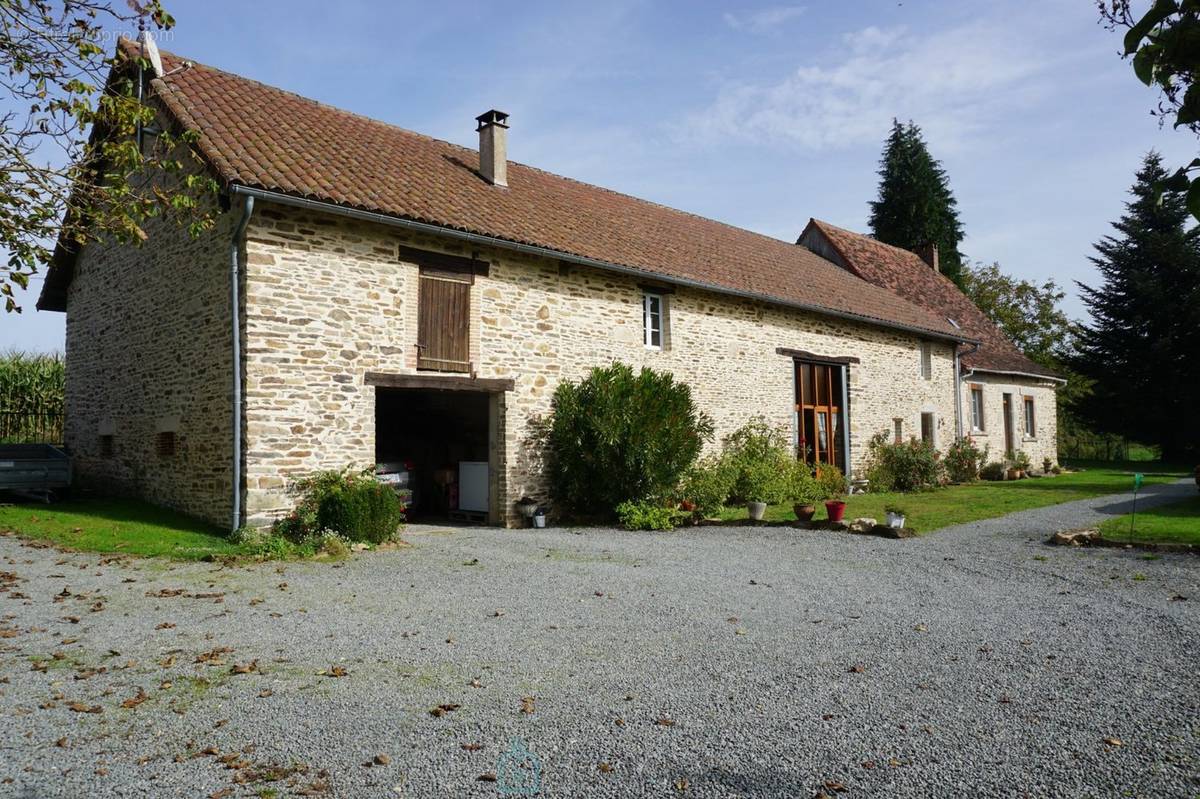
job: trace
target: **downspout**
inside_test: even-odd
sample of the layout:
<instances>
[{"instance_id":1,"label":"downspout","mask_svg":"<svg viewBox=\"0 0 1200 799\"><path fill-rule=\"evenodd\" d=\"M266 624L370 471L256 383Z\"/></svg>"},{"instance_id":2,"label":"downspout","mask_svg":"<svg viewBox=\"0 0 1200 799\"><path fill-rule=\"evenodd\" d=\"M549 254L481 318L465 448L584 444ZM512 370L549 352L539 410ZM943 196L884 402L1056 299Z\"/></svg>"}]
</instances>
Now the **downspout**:
<instances>
[{"instance_id":1,"label":"downspout","mask_svg":"<svg viewBox=\"0 0 1200 799\"><path fill-rule=\"evenodd\" d=\"M239 266L241 242L254 209L254 197L244 194L241 219L235 229L230 245L230 274L231 278L230 295L232 327L232 498L231 531L236 531L241 525L241 511L242 409L240 317L240 300L239 291L240 273Z\"/></svg>"},{"instance_id":2,"label":"downspout","mask_svg":"<svg viewBox=\"0 0 1200 799\"><path fill-rule=\"evenodd\" d=\"M844 463L844 473L847 479L851 478L850 427L850 419L848 401L848 382L850 373L849 364L843 364L841 368L841 378L842 440Z\"/></svg>"},{"instance_id":3,"label":"downspout","mask_svg":"<svg viewBox=\"0 0 1200 799\"><path fill-rule=\"evenodd\" d=\"M960 352L959 348L955 346L954 359L954 378L955 406L956 438L960 440L963 436L963 419L961 399L961 386L963 378L961 367L961 358L963 354L970 355L978 351L979 343L971 344L971 349L965 352Z\"/></svg>"}]
</instances>

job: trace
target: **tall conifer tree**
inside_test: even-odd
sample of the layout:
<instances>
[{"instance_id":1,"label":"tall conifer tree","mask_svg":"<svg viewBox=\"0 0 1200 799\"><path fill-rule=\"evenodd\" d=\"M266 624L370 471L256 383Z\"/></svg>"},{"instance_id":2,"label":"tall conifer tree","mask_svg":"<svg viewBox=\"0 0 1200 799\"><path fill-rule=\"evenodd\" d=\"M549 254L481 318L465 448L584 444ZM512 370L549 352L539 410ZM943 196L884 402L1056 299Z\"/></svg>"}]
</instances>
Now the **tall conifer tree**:
<instances>
[{"instance_id":1,"label":"tall conifer tree","mask_svg":"<svg viewBox=\"0 0 1200 799\"><path fill-rule=\"evenodd\" d=\"M1157 153L1148 153L1135 180L1125 214L1113 226L1117 235L1107 236L1094 246L1098 254L1092 259L1103 281L1095 287L1078 284L1093 321L1080 330L1076 368L1094 382L1093 393L1082 401L1081 411L1101 431L1118 434L1139 442L1159 445L1166 459L1193 457L1200 451L1200 279L1200 242L1195 228L1190 228L1185 193L1167 190L1158 197L1155 186L1169 175Z\"/></svg>"},{"instance_id":2,"label":"tall conifer tree","mask_svg":"<svg viewBox=\"0 0 1200 799\"><path fill-rule=\"evenodd\" d=\"M910 121L907 126L893 119L893 128L885 144L879 171L880 180L878 200L871 202L870 227L875 238L888 244L915 251L930 244L938 245L940 270L961 287L963 258L958 248L963 236L962 226L957 215L957 203L949 187L947 176L940 163L932 157L922 137L920 128Z\"/></svg>"}]
</instances>

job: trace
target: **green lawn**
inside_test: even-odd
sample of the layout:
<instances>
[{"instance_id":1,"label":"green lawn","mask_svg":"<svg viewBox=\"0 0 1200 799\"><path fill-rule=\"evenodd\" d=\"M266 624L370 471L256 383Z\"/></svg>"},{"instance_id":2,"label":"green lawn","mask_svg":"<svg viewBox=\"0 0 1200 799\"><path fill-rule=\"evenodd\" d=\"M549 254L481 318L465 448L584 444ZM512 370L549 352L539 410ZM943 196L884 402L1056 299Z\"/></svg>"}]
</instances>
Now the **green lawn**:
<instances>
[{"instance_id":1,"label":"green lawn","mask_svg":"<svg viewBox=\"0 0 1200 799\"><path fill-rule=\"evenodd\" d=\"M1050 477L1000 482L980 482L969 485L956 485L933 491L913 494L883 493L847 496L846 520L871 516L883 524L885 517L884 506L897 503L907 511L907 524L922 533L957 524L1004 515L1014 511L1062 503L1131 489L1134 470L1145 473L1145 483L1167 482L1186 475L1186 469L1166 467L1159 463L1140 462L1134 463L1091 462L1084 464L1071 464L1084 470ZM796 519L789 504L769 507L765 519L772 521L790 521ZM745 507L727 508L721 518L728 520L746 519L747 515ZM825 518L824 508L819 505L816 520Z\"/></svg>"},{"instance_id":2,"label":"green lawn","mask_svg":"<svg viewBox=\"0 0 1200 799\"><path fill-rule=\"evenodd\" d=\"M243 549L227 540L221 530L182 514L133 500L121 499L98 499L47 504L24 503L0 505L0 530L12 531L25 538L50 542L70 549L141 556L162 556L184 560L197 560L209 555L243 555Z\"/></svg>"},{"instance_id":3,"label":"green lawn","mask_svg":"<svg viewBox=\"0 0 1200 799\"><path fill-rule=\"evenodd\" d=\"M1200 495L1181 502L1157 507L1138 512L1133 520L1134 526L1131 538L1131 515L1126 515L1104 521L1100 527L1102 537L1115 541L1133 541L1157 543L1182 543L1200 545Z\"/></svg>"}]
</instances>

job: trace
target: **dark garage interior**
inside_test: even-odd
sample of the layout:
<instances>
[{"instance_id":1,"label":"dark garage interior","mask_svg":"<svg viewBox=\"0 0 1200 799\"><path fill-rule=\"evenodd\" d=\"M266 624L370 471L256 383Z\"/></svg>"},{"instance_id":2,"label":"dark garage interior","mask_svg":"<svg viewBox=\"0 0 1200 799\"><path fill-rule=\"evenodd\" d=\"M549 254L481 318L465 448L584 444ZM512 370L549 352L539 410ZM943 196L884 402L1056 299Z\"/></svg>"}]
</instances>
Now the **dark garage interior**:
<instances>
[{"instance_id":1,"label":"dark garage interior","mask_svg":"<svg viewBox=\"0 0 1200 799\"><path fill-rule=\"evenodd\" d=\"M430 389L376 387L376 460L386 471L395 474L398 487L405 484L412 492L412 506L408 514L409 521L486 521L488 506L488 459L489 393Z\"/></svg>"}]
</instances>

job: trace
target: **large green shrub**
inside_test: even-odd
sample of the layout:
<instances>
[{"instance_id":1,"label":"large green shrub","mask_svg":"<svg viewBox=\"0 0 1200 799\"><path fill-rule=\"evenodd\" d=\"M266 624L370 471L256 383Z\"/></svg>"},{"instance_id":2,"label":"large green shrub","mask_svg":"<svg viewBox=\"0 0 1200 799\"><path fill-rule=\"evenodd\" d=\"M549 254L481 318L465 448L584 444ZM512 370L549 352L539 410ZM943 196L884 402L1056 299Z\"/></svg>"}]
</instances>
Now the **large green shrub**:
<instances>
[{"instance_id":1,"label":"large green shrub","mask_svg":"<svg viewBox=\"0 0 1200 799\"><path fill-rule=\"evenodd\" d=\"M890 443L886 433L881 432L872 437L869 443L866 470L871 490L881 492L892 491L909 492L933 489L942 483L943 469L937 452L932 445L913 438L907 443Z\"/></svg>"},{"instance_id":2,"label":"large green shrub","mask_svg":"<svg viewBox=\"0 0 1200 799\"><path fill-rule=\"evenodd\" d=\"M562 382L555 391L547 433L550 487L553 498L569 512L586 515L609 515L621 502L667 497L674 492L683 474L694 462L714 430L710 419L696 408L689 386L676 381L672 375L644 368L636 374L627 364L615 363L610 367L596 368L580 383Z\"/></svg>"},{"instance_id":3,"label":"large green shrub","mask_svg":"<svg viewBox=\"0 0 1200 799\"><path fill-rule=\"evenodd\" d=\"M986 444L983 449L979 448L968 435L957 439L948 449L943 462L950 481L958 483L969 483L978 480L980 470L987 461L989 448Z\"/></svg>"}]
</instances>

